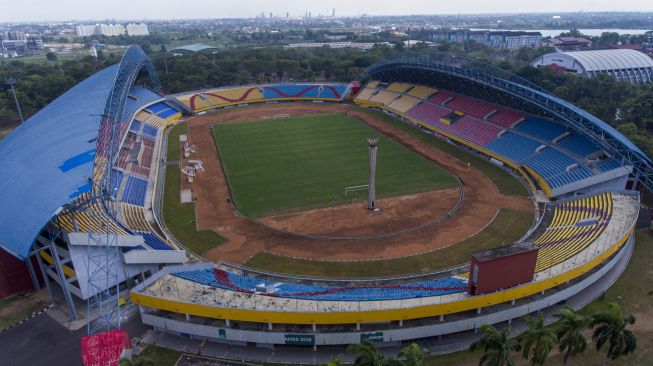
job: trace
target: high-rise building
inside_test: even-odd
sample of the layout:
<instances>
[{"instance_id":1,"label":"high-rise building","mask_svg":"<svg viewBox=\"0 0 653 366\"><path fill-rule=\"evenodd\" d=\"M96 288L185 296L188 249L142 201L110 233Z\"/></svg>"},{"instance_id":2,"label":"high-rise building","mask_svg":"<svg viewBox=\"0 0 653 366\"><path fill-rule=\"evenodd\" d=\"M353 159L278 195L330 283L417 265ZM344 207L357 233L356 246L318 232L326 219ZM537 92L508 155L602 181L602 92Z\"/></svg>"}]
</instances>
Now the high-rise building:
<instances>
[{"instance_id":1,"label":"high-rise building","mask_svg":"<svg viewBox=\"0 0 653 366\"><path fill-rule=\"evenodd\" d=\"M120 24L97 24L95 25L80 25L76 26L76 34L81 37L98 35L111 36L116 36L125 34L125 27ZM146 31L147 33L147 28L145 25Z\"/></svg>"},{"instance_id":2,"label":"high-rise building","mask_svg":"<svg viewBox=\"0 0 653 366\"><path fill-rule=\"evenodd\" d=\"M131 23L126 25L126 31L128 36L144 36L149 35L149 31L147 25L143 23L137 24Z\"/></svg>"},{"instance_id":3,"label":"high-rise building","mask_svg":"<svg viewBox=\"0 0 653 366\"><path fill-rule=\"evenodd\" d=\"M95 33L96 25L77 25L75 29L76 31L76 35L82 37L95 35Z\"/></svg>"},{"instance_id":4,"label":"high-rise building","mask_svg":"<svg viewBox=\"0 0 653 366\"><path fill-rule=\"evenodd\" d=\"M125 32L125 28L123 25L119 24L98 24L100 25L96 25L96 34L108 36L114 36L123 35Z\"/></svg>"},{"instance_id":5,"label":"high-rise building","mask_svg":"<svg viewBox=\"0 0 653 366\"><path fill-rule=\"evenodd\" d=\"M471 41L484 44L491 47L503 49L516 49L524 47L530 47L535 48L541 45L542 34L538 32L512 31L475 31L459 29L455 30L438 30L430 36L436 41L445 41L455 43L463 43L467 41Z\"/></svg>"}]
</instances>

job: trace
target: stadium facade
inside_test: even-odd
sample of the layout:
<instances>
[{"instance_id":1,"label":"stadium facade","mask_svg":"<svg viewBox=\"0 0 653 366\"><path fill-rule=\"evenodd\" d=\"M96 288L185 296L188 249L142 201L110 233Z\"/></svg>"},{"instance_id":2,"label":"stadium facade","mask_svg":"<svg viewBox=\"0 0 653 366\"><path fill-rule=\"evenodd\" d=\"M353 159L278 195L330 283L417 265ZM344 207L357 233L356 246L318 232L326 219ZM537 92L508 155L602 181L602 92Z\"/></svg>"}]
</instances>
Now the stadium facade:
<instances>
[{"instance_id":1,"label":"stadium facade","mask_svg":"<svg viewBox=\"0 0 653 366\"><path fill-rule=\"evenodd\" d=\"M96 269L88 266L97 249L93 243L97 234L112 235L117 253L116 275L121 293L140 306L142 321L160 330L194 338L239 345L319 347L373 341L384 345L476 330L483 324L502 323L552 306L587 291L608 274L623 268L632 249L634 225L639 211L639 186L651 190L651 159L617 131L586 112L513 75L482 64L458 59L407 59L387 61L370 67L357 83L291 83L221 88L184 93L165 98L156 92L158 83L150 62L140 49L131 47L120 62L87 78L39 112L0 142L0 168L7 173L0 196L5 208L0 213L0 246L19 259L35 258L52 297L59 286L74 318L76 300L96 296L99 288L87 285ZM536 224L514 245L476 256L477 261L441 272L404 277L331 280L266 273L225 263L212 263L194 259L191 265L181 243L171 236L158 216L161 193L159 160L165 144L165 130L181 116L252 104L297 101L342 103L351 100L359 106L380 109L411 125L474 152L507 169L546 199L542 200ZM526 247L529 254L518 277L500 286L485 280L500 275L490 262L503 260ZM38 272L30 271L36 284Z\"/></svg>"}]
</instances>

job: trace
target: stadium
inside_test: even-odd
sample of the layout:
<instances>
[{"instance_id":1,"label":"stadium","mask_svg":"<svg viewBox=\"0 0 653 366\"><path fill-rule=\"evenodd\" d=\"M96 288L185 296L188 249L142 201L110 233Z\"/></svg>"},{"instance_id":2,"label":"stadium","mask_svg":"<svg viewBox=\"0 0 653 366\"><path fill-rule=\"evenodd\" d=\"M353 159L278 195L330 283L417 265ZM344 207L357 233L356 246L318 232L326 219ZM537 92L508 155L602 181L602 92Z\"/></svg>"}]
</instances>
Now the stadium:
<instances>
[{"instance_id":1,"label":"stadium","mask_svg":"<svg viewBox=\"0 0 653 366\"><path fill-rule=\"evenodd\" d=\"M206 342L271 351L278 355L322 348L337 355L345 345L369 341L389 347L416 340L434 353L452 352L469 346L459 339L475 334L482 324L507 324L528 314L550 311L566 303L579 309L604 292L625 267L633 250L633 233L640 209L640 190L652 191L651 160L629 140L601 120L514 75L474 61L446 57L389 60L369 67L356 81L340 83L300 82L224 87L163 96L149 57L132 45L119 63L95 74L72 88L0 141L0 166L5 173L0 194L0 246L16 260L23 261L34 285L45 284L52 299L67 306L71 320L86 317L94 333L119 328L119 306L129 301L139 306L142 322L157 330L154 342L186 342L191 350ZM205 251L194 251L175 233L177 224L162 216L169 202L192 204L194 231L219 233L227 241ZM368 138L378 139L377 210L368 211ZM394 271L391 262L406 259L422 265ZM98 356L83 347L85 360Z\"/></svg>"}]
</instances>

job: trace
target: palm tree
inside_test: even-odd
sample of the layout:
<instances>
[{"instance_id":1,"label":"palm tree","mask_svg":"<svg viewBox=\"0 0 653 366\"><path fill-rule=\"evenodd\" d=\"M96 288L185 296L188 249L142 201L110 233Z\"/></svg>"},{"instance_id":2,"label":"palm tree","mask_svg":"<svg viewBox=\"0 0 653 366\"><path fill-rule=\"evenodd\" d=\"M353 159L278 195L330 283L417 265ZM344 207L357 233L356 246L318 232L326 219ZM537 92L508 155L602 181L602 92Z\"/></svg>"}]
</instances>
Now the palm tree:
<instances>
[{"instance_id":1,"label":"palm tree","mask_svg":"<svg viewBox=\"0 0 653 366\"><path fill-rule=\"evenodd\" d=\"M631 315L624 316L619 304L609 302L607 311L599 312L592 316L592 320L590 324L591 328L595 327L592 338L596 345L596 349L599 350L606 344L608 344L608 351L604 363L606 365L609 359L613 360L632 352L636 349L637 343L636 337L632 331L625 328L635 323L635 317Z\"/></svg>"},{"instance_id":2,"label":"palm tree","mask_svg":"<svg viewBox=\"0 0 653 366\"><path fill-rule=\"evenodd\" d=\"M340 354L338 357L330 359L325 365L326 366L342 366L342 358Z\"/></svg>"},{"instance_id":3,"label":"palm tree","mask_svg":"<svg viewBox=\"0 0 653 366\"><path fill-rule=\"evenodd\" d=\"M360 344L352 344L348 346L347 350L348 352L356 354L357 356L353 364L355 366L384 366L387 362L384 357L380 354L378 349L374 343L366 341Z\"/></svg>"},{"instance_id":4,"label":"palm tree","mask_svg":"<svg viewBox=\"0 0 653 366\"><path fill-rule=\"evenodd\" d=\"M511 357L511 352L521 350L520 344L514 339L509 339L510 327L506 327L500 333L491 325L482 325L479 330L483 335L479 340L471 345L470 351L475 351L483 347L484 353L479 362L479 366L512 366L514 363Z\"/></svg>"},{"instance_id":5,"label":"palm tree","mask_svg":"<svg viewBox=\"0 0 653 366\"><path fill-rule=\"evenodd\" d=\"M412 343L407 346L401 349L398 354L398 358L402 361L403 366L422 366L424 358L424 350L419 347L416 343Z\"/></svg>"},{"instance_id":6,"label":"palm tree","mask_svg":"<svg viewBox=\"0 0 653 366\"><path fill-rule=\"evenodd\" d=\"M527 316L522 319L528 324L529 329L520 335L519 340L522 345L523 356L526 360L530 359L532 365L543 365L550 353L557 343L557 337L555 331L552 329L545 327L543 314L534 318Z\"/></svg>"},{"instance_id":7,"label":"palm tree","mask_svg":"<svg viewBox=\"0 0 653 366\"><path fill-rule=\"evenodd\" d=\"M582 314L567 306L560 311L560 313L555 315L560 319L557 326L557 333L559 348L560 352L564 352L564 357L563 361L565 366L567 365L570 357L585 351L587 345L587 341L582 333L582 330L588 327L591 321L591 318Z\"/></svg>"}]
</instances>

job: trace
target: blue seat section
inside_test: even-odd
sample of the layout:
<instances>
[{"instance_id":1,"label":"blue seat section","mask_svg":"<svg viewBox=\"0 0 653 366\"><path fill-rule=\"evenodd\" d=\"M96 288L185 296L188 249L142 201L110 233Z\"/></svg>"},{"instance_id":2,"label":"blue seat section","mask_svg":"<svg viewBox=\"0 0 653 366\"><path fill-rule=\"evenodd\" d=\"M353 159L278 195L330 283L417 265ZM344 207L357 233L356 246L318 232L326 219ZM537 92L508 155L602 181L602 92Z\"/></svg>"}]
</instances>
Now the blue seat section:
<instances>
[{"instance_id":1,"label":"blue seat section","mask_svg":"<svg viewBox=\"0 0 653 366\"><path fill-rule=\"evenodd\" d=\"M537 148L542 145L542 144L534 140L510 132L506 132L500 137L492 141L485 146L488 149L495 152L500 155L504 156L517 163L520 163L530 155L534 153Z\"/></svg>"},{"instance_id":2,"label":"blue seat section","mask_svg":"<svg viewBox=\"0 0 653 366\"><path fill-rule=\"evenodd\" d=\"M276 85L263 86L263 95L266 99L289 98L318 98L341 99L347 87L346 85L332 84L325 84L321 85L313 84L280 84Z\"/></svg>"},{"instance_id":3,"label":"blue seat section","mask_svg":"<svg viewBox=\"0 0 653 366\"><path fill-rule=\"evenodd\" d=\"M161 118L165 119L180 112L173 107L172 107L164 102L160 102L154 104L147 107L146 110L154 114L155 114Z\"/></svg>"},{"instance_id":4,"label":"blue seat section","mask_svg":"<svg viewBox=\"0 0 653 366\"><path fill-rule=\"evenodd\" d=\"M557 175L551 177L546 180L552 188L556 188L590 177L593 175L590 169L584 166L580 166L568 172L565 171Z\"/></svg>"},{"instance_id":5,"label":"blue seat section","mask_svg":"<svg viewBox=\"0 0 653 366\"><path fill-rule=\"evenodd\" d=\"M527 165L537 172L541 176L546 179L546 178L551 177L564 171L567 166L577 163L574 159L562 152L552 148L547 148L539 152L524 160L523 163Z\"/></svg>"},{"instance_id":6,"label":"blue seat section","mask_svg":"<svg viewBox=\"0 0 653 366\"><path fill-rule=\"evenodd\" d=\"M155 250L172 250L173 248L171 247L156 235L152 233L148 232L135 232L138 234L142 235L144 239L145 244L151 248Z\"/></svg>"},{"instance_id":7,"label":"blue seat section","mask_svg":"<svg viewBox=\"0 0 653 366\"><path fill-rule=\"evenodd\" d=\"M123 178L124 175L122 171L114 170L112 172L110 184L110 189L111 197L115 198L119 188L122 182Z\"/></svg>"},{"instance_id":8,"label":"blue seat section","mask_svg":"<svg viewBox=\"0 0 653 366\"><path fill-rule=\"evenodd\" d=\"M609 159L597 165L597 167L601 172L605 172L618 168L622 166L621 162L615 159Z\"/></svg>"},{"instance_id":9,"label":"blue seat section","mask_svg":"<svg viewBox=\"0 0 653 366\"><path fill-rule=\"evenodd\" d=\"M537 117L530 117L527 119L519 123L515 128L516 130L547 141L551 141L555 138L566 132L566 128L559 124Z\"/></svg>"},{"instance_id":10,"label":"blue seat section","mask_svg":"<svg viewBox=\"0 0 653 366\"><path fill-rule=\"evenodd\" d=\"M148 126L147 124L143 126L142 134L149 137L154 138L156 137L158 130L156 127L149 125Z\"/></svg>"},{"instance_id":11,"label":"blue seat section","mask_svg":"<svg viewBox=\"0 0 653 366\"><path fill-rule=\"evenodd\" d=\"M128 176L127 181L123 189L122 198L122 202L128 203L136 205L143 206L147 190L148 182L145 180L131 176Z\"/></svg>"},{"instance_id":12,"label":"blue seat section","mask_svg":"<svg viewBox=\"0 0 653 366\"><path fill-rule=\"evenodd\" d=\"M264 284L268 287L274 287L274 292L265 293L271 296L285 298L331 301L368 301L395 300L444 295L466 291L468 281L455 277L449 277L409 283L371 286L360 286L344 287L275 282L213 269L200 270L186 271L171 273L172 275L205 285L235 291L250 293L255 292L256 285Z\"/></svg>"},{"instance_id":13,"label":"blue seat section","mask_svg":"<svg viewBox=\"0 0 653 366\"><path fill-rule=\"evenodd\" d=\"M163 102L159 102L149 106L145 109L152 113L157 114L160 112L162 112L170 108L167 104Z\"/></svg>"},{"instance_id":14,"label":"blue seat section","mask_svg":"<svg viewBox=\"0 0 653 366\"><path fill-rule=\"evenodd\" d=\"M128 97L126 100L124 114L126 120L130 119L134 116L137 111L145 105L156 101L162 99L162 97L148 89L143 87L135 87L130 90Z\"/></svg>"},{"instance_id":15,"label":"blue seat section","mask_svg":"<svg viewBox=\"0 0 653 366\"><path fill-rule=\"evenodd\" d=\"M568 155L562 152L552 148L548 148L530 157L523 162L538 173L553 188L559 187L592 176L591 170L584 166L580 165L568 172L566 170L567 167L578 162Z\"/></svg>"},{"instance_id":16,"label":"blue seat section","mask_svg":"<svg viewBox=\"0 0 653 366\"><path fill-rule=\"evenodd\" d=\"M140 245L136 246L130 247L122 247L122 252L125 253L126 253L132 250L142 250L146 249L142 246Z\"/></svg>"},{"instance_id":17,"label":"blue seat section","mask_svg":"<svg viewBox=\"0 0 653 366\"><path fill-rule=\"evenodd\" d=\"M162 118L162 119L166 119L179 113L180 112L176 109L171 107L159 113L158 112L158 116Z\"/></svg>"},{"instance_id":18,"label":"blue seat section","mask_svg":"<svg viewBox=\"0 0 653 366\"><path fill-rule=\"evenodd\" d=\"M558 142L559 145L567 149L580 156L584 157L597 151L600 150L600 147L585 137L577 134L573 134Z\"/></svg>"},{"instance_id":19,"label":"blue seat section","mask_svg":"<svg viewBox=\"0 0 653 366\"><path fill-rule=\"evenodd\" d=\"M138 133L143 123L140 121L134 119L131 124L129 130L130 131L136 133Z\"/></svg>"}]
</instances>

